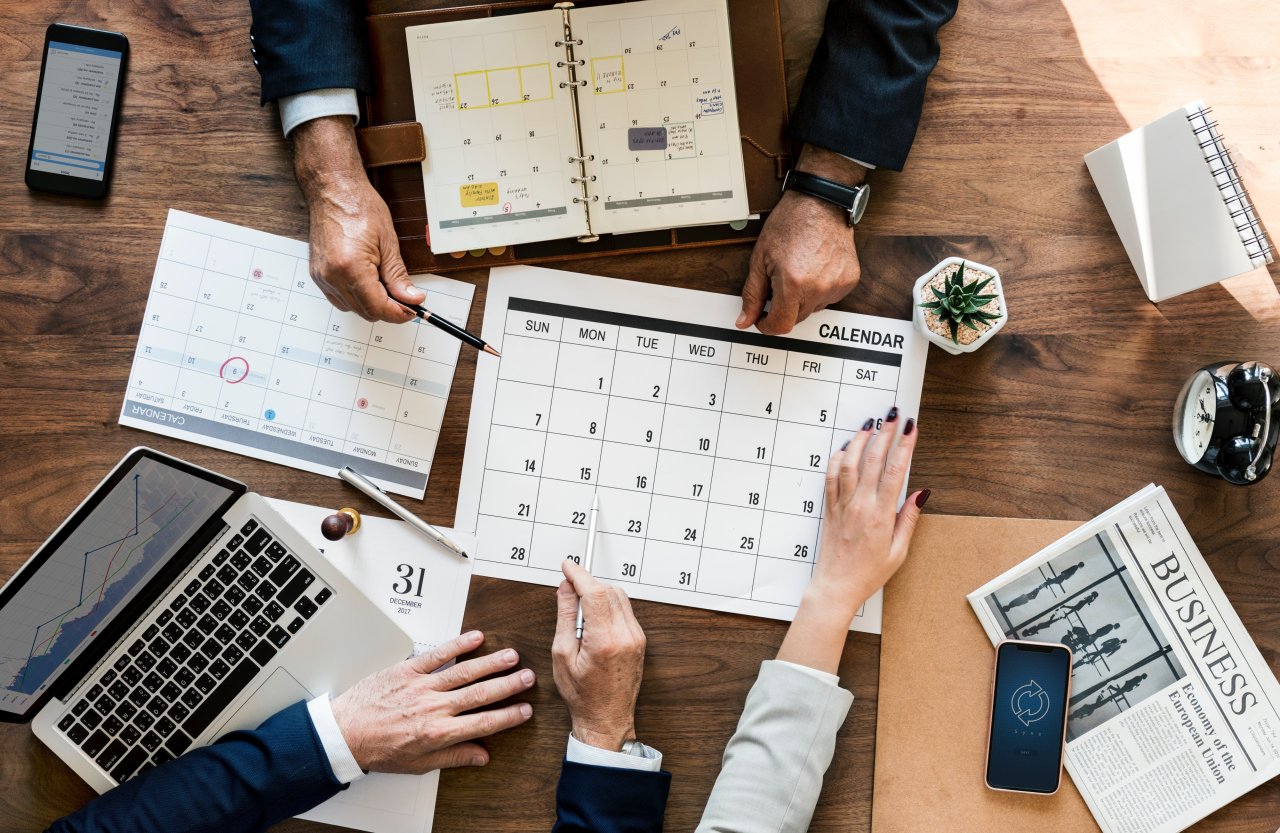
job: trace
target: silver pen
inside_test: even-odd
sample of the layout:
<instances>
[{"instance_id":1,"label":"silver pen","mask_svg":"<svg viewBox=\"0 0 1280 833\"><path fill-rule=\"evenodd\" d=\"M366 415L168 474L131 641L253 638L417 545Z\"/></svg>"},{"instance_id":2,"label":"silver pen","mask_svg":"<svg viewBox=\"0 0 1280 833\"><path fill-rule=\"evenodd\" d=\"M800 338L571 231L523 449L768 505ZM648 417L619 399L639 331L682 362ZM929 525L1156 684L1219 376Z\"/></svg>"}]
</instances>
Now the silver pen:
<instances>
[{"instance_id":1,"label":"silver pen","mask_svg":"<svg viewBox=\"0 0 1280 833\"><path fill-rule=\"evenodd\" d=\"M589 573L592 567L597 528L599 503L598 492L593 495L593 501L590 513L586 550L583 567ZM581 599L579 599L576 624L576 638L580 640L583 634L584 623Z\"/></svg>"},{"instance_id":2,"label":"silver pen","mask_svg":"<svg viewBox=\"0 0 1280 833\"><path fill-rule=\"evenodd\" d=\"M469 558L468 554L456 543L443 534L439 529L423 520L391 499L380 487L347 465L338 471L339 477L356 488L369 498L428 537L464 558Z\"/></svg>"}]
</instances>

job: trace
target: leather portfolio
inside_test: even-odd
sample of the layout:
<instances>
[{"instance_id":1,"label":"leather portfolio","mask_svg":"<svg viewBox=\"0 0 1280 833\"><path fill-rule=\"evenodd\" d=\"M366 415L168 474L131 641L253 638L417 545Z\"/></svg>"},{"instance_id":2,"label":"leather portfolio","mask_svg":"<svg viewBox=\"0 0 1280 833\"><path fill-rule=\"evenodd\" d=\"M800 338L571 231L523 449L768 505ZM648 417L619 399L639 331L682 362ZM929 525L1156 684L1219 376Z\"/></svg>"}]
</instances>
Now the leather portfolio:
<instances>
[{"instance_id":1,"label":"leather portfolio","mask_svg":"<svg viewBox=\"0 0 1280 833\"><path fill-rule=\"evenodd\" d=\"M759 234L763 215L739 229L723 224L606 235L588 244L571 238L437 255L430 250L427 234L427 215L421 163L430 150L415 116L405 29L423 24L515 14L552 8L550 0L510 0L461 6L424 0L416 1L431 8L403 11L406 0L372 0L367 20L373 90L361 100L362 120L356 135L371 181L388 205L398 235L405 264L411 272L443 272L465 268L541 262L750 241ZM749 211L760 216L773 209L781 195L782 179L791 162L791 145L787 135L788 104L778 0L728 0L734 74ZM604 5L590 0L576 6Z\"/></svg>"},{"instance_id":2,"label":"leather portfolio","mask_svg":"<svg viewBox=\"0 0 1280 833\"><path fill-rule=\"evenodd\" d=\"M966 594L1014 566L1079 526L1078 522L928 515L921 518L906 562L885 587L880 662L872 819L872 833L913 833L940 829L953 833L989 833L993 831L1033 831L1037 833L1086 833L1099 830L1087 806L1064 769L1060 791L1050 796L990 791L983 780L995 651L967 601Z\"/></svg>"}]
</instances>

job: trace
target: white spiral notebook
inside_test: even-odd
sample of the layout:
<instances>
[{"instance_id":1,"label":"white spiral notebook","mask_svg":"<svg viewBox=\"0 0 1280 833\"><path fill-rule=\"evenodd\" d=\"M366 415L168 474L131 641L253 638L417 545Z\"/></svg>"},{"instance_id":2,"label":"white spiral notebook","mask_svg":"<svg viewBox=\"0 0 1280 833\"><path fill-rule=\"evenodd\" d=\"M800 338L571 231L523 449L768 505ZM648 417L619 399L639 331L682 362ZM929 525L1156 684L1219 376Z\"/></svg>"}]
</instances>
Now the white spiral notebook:
<instances>
[{"instance_id":1,"label":"white spiral notebook","mask_svg":"<svg viewBox=\"0 0 1280 833\"><path fill-rule=\"evenodd\" d=\"M1209 107L1197 100L1084 156L1085 162L1149 299L1156 303L1273 262L1273 250Z\"/></svg>"}]
</instances>

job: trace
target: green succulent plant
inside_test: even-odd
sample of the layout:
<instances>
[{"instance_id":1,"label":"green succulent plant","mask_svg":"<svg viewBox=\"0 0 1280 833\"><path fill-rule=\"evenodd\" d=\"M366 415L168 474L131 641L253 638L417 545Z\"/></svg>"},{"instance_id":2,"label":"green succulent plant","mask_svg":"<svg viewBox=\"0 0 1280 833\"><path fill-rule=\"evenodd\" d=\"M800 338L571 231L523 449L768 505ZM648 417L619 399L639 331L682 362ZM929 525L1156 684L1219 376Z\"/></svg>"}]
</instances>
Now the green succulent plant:
<instances>
[{"instance_id":1,"label":"green succulent plant","mask_svg":"<svg viewBox=\"0 0 1280 833\"><path fill-rule=\"evenodd\" d=\"M931 310L948 325L953 342L959 345L958 334L961 326L980 332L1000 318L999 314L983 311L983 307L998 296L994 294L980 294L983 289L994 280L992 276L966 283L964 277L967 262L962 261L956 271L945 278L943 290L929 284L936 301L919 303L920 308Z\"/></svg>"}]
</instances>

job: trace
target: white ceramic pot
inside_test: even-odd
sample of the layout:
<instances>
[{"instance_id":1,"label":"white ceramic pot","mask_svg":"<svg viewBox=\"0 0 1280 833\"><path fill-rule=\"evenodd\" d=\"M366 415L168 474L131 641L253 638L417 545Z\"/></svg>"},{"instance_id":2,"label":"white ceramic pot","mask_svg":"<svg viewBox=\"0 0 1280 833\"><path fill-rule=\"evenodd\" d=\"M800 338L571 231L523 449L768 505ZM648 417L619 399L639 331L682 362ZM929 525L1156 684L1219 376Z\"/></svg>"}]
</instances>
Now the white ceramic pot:
<instances>
[{"instance_id":1,"label":"white ceramic pot","mask_svg":"<svg viewBox=\"0 0 1280 833\"><path fill-rule=\"evenodd\" d=\"M950 257L943 260L927 273L918 279L913 290L913 319L916 329L928 340L951 354L959 354L972 352L978 349L1004 326L1008 319L1008 311L999 273L993 268L967 259L956 257ZM938 273L953 265L963 261L967 267L992 275L994 281L982 290L984 294L993 292L998 296L997 301L1000 315L999 319L986 328L979 337L969 344L957 344L947 335L939 335L928 328L924 316L925 310L918 305L922 302L921 291Z\"/></svg>"}]
</instances>

